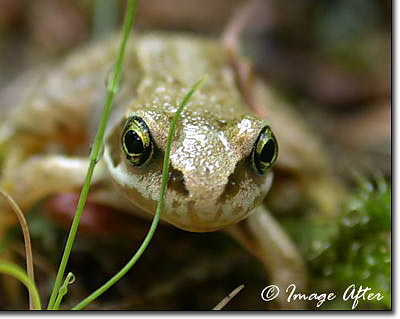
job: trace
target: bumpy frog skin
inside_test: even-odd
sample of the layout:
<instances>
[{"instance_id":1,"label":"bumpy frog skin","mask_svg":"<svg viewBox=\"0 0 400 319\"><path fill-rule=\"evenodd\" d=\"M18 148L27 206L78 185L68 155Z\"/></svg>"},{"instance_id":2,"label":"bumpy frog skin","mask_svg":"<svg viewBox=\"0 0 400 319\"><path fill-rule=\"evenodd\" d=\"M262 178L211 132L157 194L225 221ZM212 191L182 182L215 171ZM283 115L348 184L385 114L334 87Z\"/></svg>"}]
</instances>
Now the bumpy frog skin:
<instances>
[{"instance_id":1,"label":"bumpy frog skin","mask_svg":"<svg viewBox=\"0 0 400 319\"><path fill-rule=\"evenodd\" d=\"M273 148L263 152L262 137L273 135L274 126L252 114L245 102L232 66L227 61L226 52L217 40L180 34L151 33L142 35L135 34L128 44L125 55L123 80L116 96L104 140L104 153L94 172L90 194L90 201L141 216L150 216L155 213L161 185L162 164L167 137L172 117L189 88L203 76L208 74L208 80L191 98L179 119L171 147L169 176L165 207L160 218L169 223L189 231L204 232L222 229L231 235L263 263L273 282L282 288L294 282L300 290L305 287L306 279L304 264L295 247L262 203L272 183L272 173L268 165L259 165L255 158L268 159L270 165L276 160L277 144L274 137ZM104 81L117 55L118 39L113 38L74 52L58 65L30 72L15 83L0 96L1 107L10 109L0 127L0 151L2 155L0 187L10 195L26 213L39 200L55 194L79 191L85 178L88 165L87 153L101 114L105 96ZM132 161L131 146L126 144L126 136L136 136L131 132L126 135L133 118L138 120L146 137L139 146L152 145L145 152L150 158ZM5 231L14 216L9 210L7 204L0 200L0 211L4 213L0 221L0 237ZM299 307L299 303L287 304L282 294L278 299L284 307ZM267 96L259 80L256 92L259 97ZM280 134L295 126L289 121L277 136L278 142ZM282 145L282 151L288 150L289 138ZM298 164L297 155L293 152L292 162Z\"/></svg>"},{"instance_id":2,"label":"bumpy frog skin","mask_svg":"<svg viewBox=\"0 0 400 319\"><path fill-rule=\"evenodd\" d=\"M223 52L214 42L184 37L171 38L168 44L158 37L151 36L138 42L137 51L141 73L145 75L135 91L135 97L129 104L122 120L116 123L106 139L105 160L114 182L127 198L142 209L154 214L159 196L162 177L162 160L170 123L179 103L191 85L205 74L209 75L206 84L191 98L181 115L172 145L170 154L171 166L165 206L161 218L180 228L191 231L213 231L242 220L257 206L261 203L271 184L272 177L271 173L260 174L253 168L251 156L256 140L262 129L268 123L249 114L236 87L233 74L222 54L217 54L216 50ZM139 167L131 166L122 149L120 136L124 124L132 116L137 116L143 119L150 131L156 146L151 162ZM187 56L191 56L193 62L188 65Z\"/></svg>"}]
</instances>

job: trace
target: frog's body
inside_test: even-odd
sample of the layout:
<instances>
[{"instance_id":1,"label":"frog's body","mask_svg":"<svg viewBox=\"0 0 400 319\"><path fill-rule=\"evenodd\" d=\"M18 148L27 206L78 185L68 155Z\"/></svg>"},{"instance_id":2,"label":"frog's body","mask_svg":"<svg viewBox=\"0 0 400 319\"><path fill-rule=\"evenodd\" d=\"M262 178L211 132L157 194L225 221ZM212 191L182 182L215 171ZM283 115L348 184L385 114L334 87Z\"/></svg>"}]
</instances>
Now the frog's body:
<instances>
[{"instance_id":1,"label":"frog's body","mask_svg":"<svg viewBox=\"0 0 400 319\"><path fill-rule=\"evenodd\" d=\"M161 218L177 227L191 231L212 231L224 228L261 260L271 274L273 281L284 289L289 283L296 283L300 289L305 287L305 269L301 258L288 238L261 203L271 184L273 173L268 169L260 174L252 164L252 153L261 131L268 123L250 112L237 85L235 74L226 58L225 51L218 41L186 35L166 34L134 35L128 43L121 86L115 100L105 137L104 156L96 168L93 182L92 199L102 204L138 214L148 213L154 214L160 190L162 162L170 122L179 103L192 85L207 73L208 79L205 85L191 98L179 120L171 151L171 167L165 206ZM13 107L0 128L0 142L3 159L1 185L16 201L23 211L27 211L37 200L53 194L79 190L84 180L88 163L87 154L102 108L106 91L104 83L118 51L118 39L112 39L73 54L55 68L26 82L23 97L11 87L0 101L2 107ZM131 165L121 145L124 126L134 115L147 124L154 146L150 161L140 166ZM282 305L286 307L299 306L294 303ZM5 217L1 223L6 226Z\"/></svg>"}]
</instances>

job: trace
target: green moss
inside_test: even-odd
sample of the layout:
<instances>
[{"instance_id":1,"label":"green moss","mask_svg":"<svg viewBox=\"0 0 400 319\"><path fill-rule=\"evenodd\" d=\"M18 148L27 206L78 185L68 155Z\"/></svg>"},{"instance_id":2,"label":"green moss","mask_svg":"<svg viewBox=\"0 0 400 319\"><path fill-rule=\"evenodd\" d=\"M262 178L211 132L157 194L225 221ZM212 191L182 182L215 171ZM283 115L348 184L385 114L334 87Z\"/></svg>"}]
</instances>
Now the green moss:
<instances>
[{"instance_id":1,"label":"green moss","mask_svg":"<svg viewBox=\"0 0 400 319\"><path fill-rule=\"evenodd\" d=\"M356 309L391 309L391 252L390 243L391 221L391 185L378 177L373 183L359 177L356 191L350 195L339 216L332 218L300 218L286 223L287 228L304 254L308 264L310 276L310 291L325 292L333 291L338 295L334 302L325 303L321 308L332 309L351 309L352 301L343 302L342 297L344 292L348 286L355 284L358 290L359 286L371 288L370 292L383 294L383 300L359 300L359 304Z\"/></svg>"}]
</instances>

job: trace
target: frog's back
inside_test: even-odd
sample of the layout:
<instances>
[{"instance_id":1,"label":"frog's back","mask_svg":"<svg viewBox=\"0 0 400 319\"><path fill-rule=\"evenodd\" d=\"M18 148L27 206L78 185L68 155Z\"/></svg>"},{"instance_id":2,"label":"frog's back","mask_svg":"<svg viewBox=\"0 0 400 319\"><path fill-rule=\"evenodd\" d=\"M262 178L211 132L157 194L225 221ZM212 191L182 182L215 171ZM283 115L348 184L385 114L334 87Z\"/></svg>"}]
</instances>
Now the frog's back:
<instances>
[{"instance_id":1,"label":"frog's back","mask_svg":"<svg viewBox=\"0 0 400 319\"><path fill-rule=\"evenodd\" d=\"M119 116L135 98L138 105L150 96L157 96L182 98L185 89L189 88L203 76L208 75L208 81L201 91L200 103L192 103L187 106L188 111L197 112L200 118L215 118L216 122L230 122L240 114L246 114L247 110L243 105L239 91L236 86L233 72L227 62L223 48L217 40L191 35L175 33L146 33L142 34L134 34L128 42L124 62L121 88L114 100L114 118ZM0 128L0 139L24 132L48 140L59 141L61 136L86 136L85 145L91 140L101 114L106 95L105 83L116 57L119 46L119 37L114 36L101 42L79 49L60 63L50 68L38 79L34 79L36 89L21 100L17 94L21 89L21 80L11 86L13 94L7 94L7 99L0 97L2 120L5 108L11 111L7 116L7 127ZM168 107L164 104L156 106L159 108ZM164 88L168 94L160 91ZM27 84L22 82L23 88ZM38 126L39 121L42 125Z\"/></svg>"}]
</instances>

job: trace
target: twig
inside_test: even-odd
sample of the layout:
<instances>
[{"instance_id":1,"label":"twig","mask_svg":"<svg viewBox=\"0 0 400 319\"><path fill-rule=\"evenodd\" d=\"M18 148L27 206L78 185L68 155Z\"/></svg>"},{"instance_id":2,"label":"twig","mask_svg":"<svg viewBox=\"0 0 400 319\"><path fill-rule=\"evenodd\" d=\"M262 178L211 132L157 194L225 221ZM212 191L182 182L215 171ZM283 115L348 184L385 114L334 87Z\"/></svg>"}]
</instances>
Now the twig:
<instances>
[{"instance_id":1,"label":"twig","mask_svg":"<svg viewBox=\"0 0 400 319\"><path fill-rule=\"evenodd\" d=\"M244 285L242 284L236 288L227 296L218 303L213 309L214 310L220 310L224 307L244 288Z\"/></svg>"}]
</instances>

